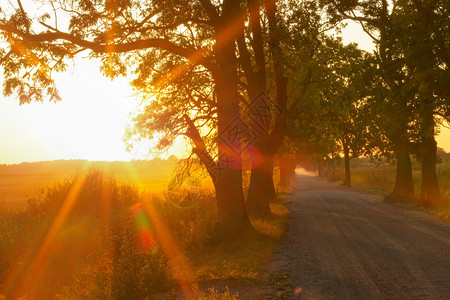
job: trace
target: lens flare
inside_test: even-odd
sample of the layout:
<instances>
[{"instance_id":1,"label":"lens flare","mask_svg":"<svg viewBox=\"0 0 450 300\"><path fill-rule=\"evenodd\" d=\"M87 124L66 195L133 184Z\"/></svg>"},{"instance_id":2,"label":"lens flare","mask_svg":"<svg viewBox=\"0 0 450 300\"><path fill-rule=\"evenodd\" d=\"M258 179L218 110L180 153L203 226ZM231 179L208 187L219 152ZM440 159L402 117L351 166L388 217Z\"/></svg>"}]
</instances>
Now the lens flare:
<instances>
[{"instance_id":1,"label":"lens flare","mask_svg":"<svg viewBox=\"0 0 450 300\"><path fill-rule=\"evenodd\" d=\"M153 233L150 222L147 217L142 207L141 203L136 203L131 207L131 211L135 222L136 229L138 233L139 244L141 249L143 253L150 254L155 254L159 251L157 241Z\"/></svg>"},{"instance_id":2,"label":"lens flare","mask_svg":"<svg viewBox=\"0 0 450 300\"><path fill-rule=\"evenodd\" d=\"M158 240L158 244L168 261L171 271L172 276L176 279L181 290L184 295L188 295L194 290L199 290L196 281L196 277L190 262L188 258L184 255L179 246L170 229L165 222L157 209L155 208L153 203L147 199L143 199L143 201L137 203L132 207L132 211L137 211L134 215L137 228L143 229L140 234L141 241L142 245L148 245L151 252L153 251L152 244ZM144 186L139 174L131 165L127 165L129 174L136 184L141 187ZM146 229L152 229L149 231Z\"/></svg>"}]
</instances>

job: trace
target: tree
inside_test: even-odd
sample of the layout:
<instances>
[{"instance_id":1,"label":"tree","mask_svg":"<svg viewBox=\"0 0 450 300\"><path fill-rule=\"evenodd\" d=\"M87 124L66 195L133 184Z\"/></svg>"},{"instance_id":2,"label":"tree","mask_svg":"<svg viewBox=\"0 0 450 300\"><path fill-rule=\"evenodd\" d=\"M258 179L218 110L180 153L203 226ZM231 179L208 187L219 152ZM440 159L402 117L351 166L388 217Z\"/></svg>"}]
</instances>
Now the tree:
<instances>
[{"instance_id":1,"label":"tree","mask_svg":"<svg viewBox=\"0 0 450 300\"><path fill-rule=\"evenodd\" d=\"M449 96L448 89L444 83L449 81L450 77L449 63L450 39L448 32L450 27L448 1L399 1L393 19L397 29L398 42L403 50L408 71L413 75L412 84L416 90L415 101L415 108L421 136L421 147L419 155L422 165L422 181L420 198L422 202L426 204L441 205L442 203L436 171L437 144L435 140L437 118L445 117L445 112L449 104Z\"/></svg>"},{"instance_id":2,"label":"tree","mask_svg":"<svg viewBox=\"0 0 450 300\"><path fill-rule=\"evenodd\" d=\"M405 61L403 50L397 41L393 19L397 6L385 0L369 2L365 1L357 1L349 2L345 1L323 0L329 8L329 13L339 19L349 19L360 23L363 29L375 42L377 49L375 53L377 58L380 78L382 79L384 99L377 98L381 100L379 107L388 118L389 123L384 126L384 131L392 146L397 161L396 182L391 197L398 199L410 199L414 197L414 190L412 178L410 132L410 127L413 120L413 105L414 93L410 89L411 74L405 71Z\"/></svg>"},{"instance_id":3,"label":"tree","mask_svg":"<svg viewBox=\"0 0 450 300\"><path fill-rule=\"evenodd\" d=\"M367 111L367 100L366 83L374 66L370 63L373 59L371 55L358 49L355 44L343 45L341 40L330 37L323 37L323 41L314 57L315 63L314 67L315 73L310 83L309 92L302 95L304 98L298 110L298 114L294 116L296 132L294 136L301 140L302 147L307 149L313 147L320 160L324 157L331 155L333 157L343 153L345 165L344 185L351 186L350 169L350 159L369 152L368 131L368 121L370 117L370 111ZM321 168L318 169L322 175Z\"/></svg>"},{"instance_id":4,"label":"tree","mask_svg":"<svg viewBox=\"0 0 450 300\"><path fill-rule=\"evenodd\" d=\"M313 1L303 1L299 3L291 0L289 8L291 8L286 20L286 25L289 35L289 39L284 45L283 50L286 54L289 83L288 88L289 97L288 102L288 112L287 139L281 152L280 162L280 169L288 166L285 156L293 156L292 152L296 153L295 156L312 157L320 163L325 155L329 153L329 149L335 147L329 144L329 132L317 122L321 117L322 110L318 107L320 90L331 83L327 64L331 50L329 46L330 38L327 33L333 28L338 30L340 25L322 16L325 15L324 7ZM285 169L282 173L290 172Z\"/></svg>"},{"instance_id":5,"label":"tree","mask_svg":"<svg viewBox=\"0 0 450 300\"><path fill-rule=\"evenodd\" d=\"M262 16L260 14L261 5L259 0L249 0L247 9L243 15L248 20L249 28L245 34L244 17L241 21L242 34L238 37L237 42L239 54L239 61L242 69L243 79L246 85L246 93L249 101L248 114L250 127L257 137L249 150L252 163L252 168L248 193L247 204L248 211L253 217L264 218L271 214L269 202L276 198L273 176L274 162L274 157L283 140L286 120L287 86L287 79L285 75L285 60L281 45L284 35L283 28L277 10L277 1L271 0L264 2L267 25L266 32L261 27ZM267 81L273 82L275 87L271 92ZM267 66L266 61L270 57L271 65ZM269 101L270 97L277 101ZM275 108L277 113L271 112ZM272 70L272 74L266 70Z\"/></svg>"},{"instance_id":6,"label":"tree","mask_svg":"<svg viewBox=\"0 0 450 300\"><path fill-rule=\"evenodd\" d=\"M166 85L188 70L198 68L206 70L213 81L216 100L217 132L226 137L217 140L216 145L219 160L216 162L206 148L200 133L188 114L184 115L184 128L195 146L194 151L207 168L209 173L214 179L219 216L219 232L230 235L250 226L242 189L242 160L238 150L242 137L230 136L227 131L240 125L236 123L239 111L237 60L234 41L239 33L239 9L242 1L226 0L217 5L204 0L198 2L178 1L170 5L165 1L134 2L130 1L110 1L100 2L85 0L70 1L48 2L48 11L35 17L19 2L19 8L2 8L3 16L0 20L0 30L7 49L1 61L5 75L4 90L7 95L16 95L24 103L35 100L42 100L46 91L51 99L58 98L51 76L51 70L61 71L65 69L67 59L72 59L78 52L89 51L89 56L101 59L103 72L109 77L137 73L137 88L152 66L158 65L153 59L162 57L174 59L170 73L154 84L156 88ZM64 27L60 22L64 18L70 22ZM133 62L143 62L136 66Z\"/></svg>"},{"instance_id":7,"label":"tree","mask_svg":"<svg viewBox=\"0 0 450 300\"><path fill-rule=\"evenodd\" d=\"M355 44L350 44L345 46L338 40L332 44L333 56L329 57L328 64L330 78L329 85L323 88L321 92L324 104L320 105L324 108L323 116L321 119L333 138L340 147L339 152L344 153L344 161L345 171L343 184L351 187L350 160L359 156L365 153L368 146L367 135L367 121L370 117L364 102L365 78L363 73L368 66L366 63L367 58L361 50L359 50Z\"/></svg>"}]
</instances>

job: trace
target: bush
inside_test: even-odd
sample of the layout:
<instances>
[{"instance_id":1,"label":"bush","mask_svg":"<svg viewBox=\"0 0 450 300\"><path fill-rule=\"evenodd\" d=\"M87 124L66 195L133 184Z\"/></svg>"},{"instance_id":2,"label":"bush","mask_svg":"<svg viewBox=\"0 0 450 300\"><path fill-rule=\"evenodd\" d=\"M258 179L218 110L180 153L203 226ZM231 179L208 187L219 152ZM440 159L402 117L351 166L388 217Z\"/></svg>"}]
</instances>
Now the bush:
<instances>
[{"instance_id":1,"label":"bush","mask_svg":"<svg viewBox=\"0 0 450 300\"><path fill-rule=\"evenodd\" d=\"M174 290L177 282L187 283L192 280L218 278L254 278L257 270L265 263L273 252L276 244L282 233L278 224L282 218L276 218L268 223L254 221L256 229L265 233L254 232L252 236L232 244L210 243L217 221L217 208L213 193L208 193L201 189L189 186L192 190L175 190L170 198L159 195L141 194L134 186L121 184L97 171L90 171L59 182L28 199L28 206L22 210L0 212L0 282L6 282L1 291L9 299L24 297L32 299L150 299L152 294ZM208 299L235 299L228 293L221 294L214 291L204 296ZM33 265L36 272L28 272Z\"/></svg>"},{"instance_id":2,"label":"bush","mask_svg":"<svg viewBox=\"0 0 450 300\"><path fill-rule=\"evenodd\" d=\"M152 230L151 222L142 210L136 212L135 208L143 199L134 186L118 184L113 178L106 178L99 171L92 171L60 182L29 199L27 208L16 212L3 212L0 224L2 232L0 240L1 264L2 270L11 269L7 274L0 273L0 282L6 277L13 278L6 289L6 297L18 297L29 294L39 298L54 298L56 294L62 299L98 299L115 298L142 299L148 295L168 288L173 282L168 270L167 261ZM42 253L38 262L39 274L32 278L36 283L35 290L18 291L18 287L24 284L23 280L38 253ZM48 245L42 252L42 245Z\"/></svg>"}]
</instances>

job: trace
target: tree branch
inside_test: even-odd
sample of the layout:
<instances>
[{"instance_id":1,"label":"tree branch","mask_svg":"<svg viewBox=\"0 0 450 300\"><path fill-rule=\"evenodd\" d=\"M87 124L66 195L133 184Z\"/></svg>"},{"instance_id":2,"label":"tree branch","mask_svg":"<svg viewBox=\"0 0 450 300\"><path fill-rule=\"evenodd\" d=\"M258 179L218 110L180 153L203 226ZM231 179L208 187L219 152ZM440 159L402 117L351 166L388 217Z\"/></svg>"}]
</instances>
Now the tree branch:
<instances>
[{"instance_id":1,"label":"tree branch","mask_svg":"<svg viewBox=\"0 0 450 300\"><path fill-rule=\"evenodd\" d=\"M276 87L277 103L282 113L276 118L274 127L269 136L270 152L274 154L283 141L285 128L287 121L287 86L288 80L284 74L285 62L285 58L280 46L280 34L276 16L277 7L276 6L276 0L265 1L265 7L268 21L269 33L269 40L270 48L274 65L275 81Z\"/></svg>"},{"instance_id":2,"label":"tree branch","mask_svg":"<svg viewBox=\"0 0 450 300\"><path fill-rule=\"evenodd\" d=\"M191 139L195 146L193 152L195 153L205 166L208 172L213 180L217 177L217 165L214 160L207 151L205 143L193 121L189 117L186 113L183 116L188 126L188 131L184 134Z\"/></svg>"},{"instance_id":3,"label":"tree branch","mask_svg":"<svg viewBox=\"0 0 450 300\"><path fill-rule=\"evenodd\" d=\"M27 19L26 14L22 5L21 0L17 0L21 13L24 24L26 27L26 32L29 33L30 31L30 25Z\"/></svg>"},{"instance_id":4,"label":"tree branch","mask_svg":"<svg viewBox=\"0 0 450 300\"><path fill-rule=\"evenodd\" d=\"M211 0L199 0L203 8L204 8L212 23L216 23L219 21L220 17L220 16L217 11L215 6L209 1Z\"/></svg>"},{"instance_id":5,"label":"tree branch","mask_svg":"<svg viewBox=\"0 0 450 300\"><path fill-rule=\"evenodd\" d=\"M193 50L182 47L173 43L167 39L155 38L144 39L126 43L118 44L110 44L88 41L70 34L58 31L52 28L55 32L45 32L37 34L30 34L22 31L13 26L6 24L0 24L0 30L12 33L22 38L24 42L51 42L59 40L66 40L76 45L93 51L96 53L103 54L112 52L119 53L129 52L135 50L141 50L151 48L158 48L186 58L194 65L202 65L213 73L217 71L215 65L205 57L207 50L203 48ZM52 27L46 24L46 27L50 28Z\"/></svg>"},{"instance_id":6,"label":"tree branch","mask_svg":"<svg viewBox=\"0 0 450 300\"><path fill-rule=\"evenodd\" d=\"M255 75L252 67L251 58L250 52L248 50L247 45L245 41L244 31L245 27L243 17L239 16L239 22L241 27L241 31L238 35L236 39L238 47L239 54L238 58L244 73L249 89L247 89L250 98L254 97L258 91L254 91L255 83Z\"/></svg>"},{"instance_id":7,"label":"tree branch","mask_svg":"<svg viewBox=\"0 0 450 300\"><path fill-rule=\"evenodd\" d=\"M248 0L248 6L250 18L249 20L253 39L252 37L251 41L253 50L254 51L256 67L254 71L255 71L259 85L258 87L261 91L266 89L266 80L265 63L264 44L262 34L261 24L260 19L261 19L260 10L260 5L259 0Z\"/></svg>"},{"instance_id":8,"label":"tree branch","mask_svg":"<svg viewBox=\"0 0 450 300\"><path fill-rule=\"evenodd\" d=\"M375 37L372 33L370 33L364 24L362 20L358 21L360 24L364 32L373 40L378 43L381 41ZM356 17L355 13L352 11L353 16Z\"/></svg>"},{"instance_id":9,"label":"tree branch","mask_svg":"<svg viewBox=\"0 0 450 300\"><path fill-rule=\"evenodd\" d=\"M11 50L0 59L0 65L5 61L6 61L7 58L11 55L13 51Z\"/></svg>"}]
</instances>

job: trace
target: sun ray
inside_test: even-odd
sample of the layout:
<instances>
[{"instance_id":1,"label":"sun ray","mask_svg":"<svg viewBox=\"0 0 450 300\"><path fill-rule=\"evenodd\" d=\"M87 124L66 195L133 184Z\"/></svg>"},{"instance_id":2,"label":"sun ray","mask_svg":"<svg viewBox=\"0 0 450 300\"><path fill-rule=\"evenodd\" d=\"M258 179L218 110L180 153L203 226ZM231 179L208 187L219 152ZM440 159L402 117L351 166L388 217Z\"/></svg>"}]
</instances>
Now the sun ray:
<instances>
[{"instance_id":1,"label":"sun ray","mask_svg":"<svg viewBox=\"0 0 450 300\"><path fill-rule=\"evenodd\" d=\"M35 296L44 278L43 274L45 270L45 265L50 257L52 245L61 229L71 212L75 204L78 199L86 179L86 174L79 174L76 178L73 184L55 218L45 238L26 273L18 289L18 294L23 295L28 295L32 300Z\"/></svg>"},{"instance_id":2,"label":"sun ray","mask_svg":"<svg viewBox=\"0 0 450 300\"><path fill-rule=\"evenodd\" d=\"M173 276L176 280L181 290L185 296L190 294L194 289L196 279L190 262L188 259L180 250L168 227L162 219L150 199L144 199L143 206L145 212L151 221L162 249L167 259Z\"/></svg>"},{"instance_id":3,"label":"sun ray","mask_svg":"<svg viewBox=\"0 0 450 300\"><path fill-rule=\"evenodd\" d=\"M191 56L188 57L186 61L176 66L167 74L154 84L154 89L159 89L166 85L170 83L181 75L185 73L187 69L193 65L197 64L201 64L201 61L207 59L204 55L207 51L206 47L202 47L194 52ZM240 34L242 29L242 21L238 16L229 24L227 28L223 30L216 35L216 43L215 45L216 51L232 42L234 38ZM268 1L269 7L274 5L274 1ZM250 9L259 9L259 6L257 6ZM254 16L257 14L250 14L250 16Z\"/></svg>"},{"instance_id":4,"label":"sun ray","mask_svg":"<svg viewBox=\"0 0 450 300\"><path fill-rule=\"evenodd\" d=\"M182 252L174 238L170 230L149 198L144 198L142 203L138 203L133 207L136 217L143 217L138 213L141 208L150 221L153 230L168 261L172 276L176 279L179 286L183 294L188 295L197 287L195 283L196 280L190 261ZM142 187L143 183L138 173L131 164L127 164L127 170L134 181L138 186ZM150 236L146 236L149 238L148 245L153 247ZM144 226L144 230L149 230L149 226Z\"/></svg>"}]
</instances>

